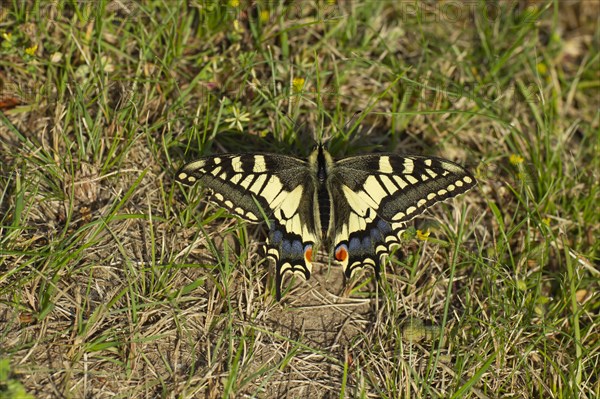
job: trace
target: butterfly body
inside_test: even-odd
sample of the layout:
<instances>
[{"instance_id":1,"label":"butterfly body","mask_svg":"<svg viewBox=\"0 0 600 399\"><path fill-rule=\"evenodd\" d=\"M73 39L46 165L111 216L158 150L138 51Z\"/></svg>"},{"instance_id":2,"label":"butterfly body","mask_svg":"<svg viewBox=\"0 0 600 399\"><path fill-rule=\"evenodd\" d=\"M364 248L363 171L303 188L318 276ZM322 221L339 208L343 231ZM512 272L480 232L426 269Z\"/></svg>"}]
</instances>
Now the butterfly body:
<instances>
[{"instance_id":1,"label":"butterfly body","mask_svg":"<svg viewBox=\"0 0 600 399\"><path fill-rule=\"evenodd\" d=\"M379 274L381 258L389 253L392 246L398 244L406 223L435 203L465 192L476 184L475 178L461 166L440 158L386 154L356 156L334 161L329 153L320 144L306 160L274 154L230 154L206 157L185 165L176 175L177 181L189 185L199 182L213 191L215 201L243 219L255 223L268 220L269 226L266 254L275 261L277 300L281 297L281 277L288 272L300 275L308 280L311 274L313 253L321 246L330 248L330 255L342 264L346 277L350 277L357 269L369 265Z\"/></svg>"}]
</instances>

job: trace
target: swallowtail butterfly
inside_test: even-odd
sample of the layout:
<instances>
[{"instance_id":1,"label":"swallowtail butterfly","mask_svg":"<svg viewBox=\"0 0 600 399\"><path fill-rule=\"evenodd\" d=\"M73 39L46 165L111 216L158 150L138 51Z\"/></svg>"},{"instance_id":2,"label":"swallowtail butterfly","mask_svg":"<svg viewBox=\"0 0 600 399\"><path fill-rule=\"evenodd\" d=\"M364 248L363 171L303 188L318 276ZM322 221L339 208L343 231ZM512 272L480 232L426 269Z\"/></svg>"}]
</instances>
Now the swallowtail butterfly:
<instances>
[{"instance_id":1,"label":"swallowtail butterfly","mask_svg":"<svg viewBox=\"0 0 600 399\"><path fill-rule=\"evenodd\" d=\"M269 231L266 246L266 255L275 261L277 301L281 298L282 276L287 272L310 278L313 256L319 245L331 249L331 256L341 263L346 277L351 277L356 270L367 265L372 266L378 277L381 257L389 253L391 246L398 244L406 223L432 205L465 192L477 184L474 176L461 166L444 159L420 156L404 156L389 154L355 156L335 161L322 145L318 145L306 161L292 157L273 154L229 154L205 157L185 165L177 172L176 180L187 185L199 183L213 191L215 202L246 221L257 223L268 219Z\"/></svg>"}]
</instances>

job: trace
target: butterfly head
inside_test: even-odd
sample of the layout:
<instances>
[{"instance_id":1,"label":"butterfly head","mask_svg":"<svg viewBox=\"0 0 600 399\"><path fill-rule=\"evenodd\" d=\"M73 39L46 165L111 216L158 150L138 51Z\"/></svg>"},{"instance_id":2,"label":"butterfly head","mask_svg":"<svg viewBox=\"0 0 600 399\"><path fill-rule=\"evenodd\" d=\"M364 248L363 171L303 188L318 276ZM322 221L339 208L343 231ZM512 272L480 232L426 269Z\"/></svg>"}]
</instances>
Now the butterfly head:
<instances>
[{"instance_id":1,"label":"butterfly head","mask_svg":"<svg viewBox=\"0 0 600 399\"><path fill-rule=\"evenodd\" d=\"M317 144L309 157L309 163L311 167L316 173L318 179L320 183L324 183L326 180L332 165L333 165L333 160L331 156L322 143Z\"/></svg>"}]
</instances>

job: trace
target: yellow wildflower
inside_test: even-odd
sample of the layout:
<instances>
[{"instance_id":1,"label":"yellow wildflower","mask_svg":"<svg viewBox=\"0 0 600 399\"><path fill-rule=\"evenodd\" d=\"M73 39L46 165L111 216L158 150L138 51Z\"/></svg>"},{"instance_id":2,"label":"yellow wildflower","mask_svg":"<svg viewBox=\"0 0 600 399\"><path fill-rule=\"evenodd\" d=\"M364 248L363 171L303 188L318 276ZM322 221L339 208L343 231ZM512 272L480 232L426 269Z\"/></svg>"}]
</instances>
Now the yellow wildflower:
<instances>
[{"instance_id":1,"label":"yellow wildflower","mask_svg":"<svg viewBox=\"0 0 600 399\"><path fill-rule=\"evenodd\" d=\"M547 73L547 66L543 63L538 63L536 66L537 72L542 75L546 75Z\"/></svg>"},{"instance_id":2,"label":"yellow wildflower","mask_svg":"<svg viewBox=\"0 0 600 399\"><path fill-rule=\"evenodd\" d=\"M549 227L551 222L550 218L548 217L544 218L543 217L542 221L545 225Z\"/></svg>"},{"instance_id":3,"label":"yellow wildflower","mask_svg":"<svg viewBox=\"0 0 600 399\"><path fill-rule=\"evenodd\" d=\"M34 56L38 48L38 44L34 45L25 49L25 53L31 56Z\"/></svg>"},{"instance_id":4,"label":"yellow wildflower","mask_svg":"<svg viewBox=\"0 0 600 399\"><path fill-rule=\"evenodd\" d=\"M269 21L270 15L269 11L267 10L262 10L260 13L259 18L261 23L265 23Z\"/></svg>"},{"instance_id":5,"label":"yellow wildflower","mask_svg":"<svg viewBox=\"0 0 600 399\"><path fill-rule=\"evenodd\" d=\"M524 162L524 158L521 156L516 154L512 154L509 159L509 162L514 165L518 165L523 163Z\"/></svg>"},{"instance_id":6,"label":"yellow wildflower","mask_svg":"<svg viewBox=\"0 0 600 399\"><path fill-rule=\"evenodd\" d=\"M303 78L298 77L293 79L292 82L293 91L297 93L301 92L304 87L305 81L305 79Z\"/></svg>"},{"instance_id":7,"label":"yellow wildflower","mask_svg":"<svg viewBox=\"0 0 600 399\"><path fill-rule=\"evenodd\" d=\"M421 240L422 241L427 241L430 235L430 231L428 230L424 232L420 230L417 230L417 239Z\"/></svg>"}]
</instances>

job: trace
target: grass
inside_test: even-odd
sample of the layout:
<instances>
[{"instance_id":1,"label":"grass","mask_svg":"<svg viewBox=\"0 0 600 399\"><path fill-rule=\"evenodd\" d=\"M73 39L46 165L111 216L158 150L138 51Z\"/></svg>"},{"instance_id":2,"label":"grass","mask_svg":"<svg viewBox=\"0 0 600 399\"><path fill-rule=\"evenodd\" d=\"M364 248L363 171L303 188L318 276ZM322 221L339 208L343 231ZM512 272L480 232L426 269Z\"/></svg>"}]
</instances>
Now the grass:
<instances>
[{"instance_id":1,"label":"grass","mask_svg":"<svg viewBox=\"0 0 600 399\"><path fill-rule=\"evenodd\" d=\"M591 398L600 396L599 287L600 115L598 6L593 2L323 2L315 3L146 1L141 2L18 1L2 4L0 22L0 397L105 397L222 398L226 397L419 398ZM462 163L475 172L480 184L466 195L431 209L409 228L404 245L389 259L379 285L368 271L344 285L340 268L322 257L309 281L290 284L281 303L274 301L272 267L260 254L266 226L247 225L207 202L201 188L186 189L174 183L174 171L185 162L207 153L263 151L307 156L315 141L325 139L334 157L381 151L441 156Z\"/></svg>"}]
</instances>

